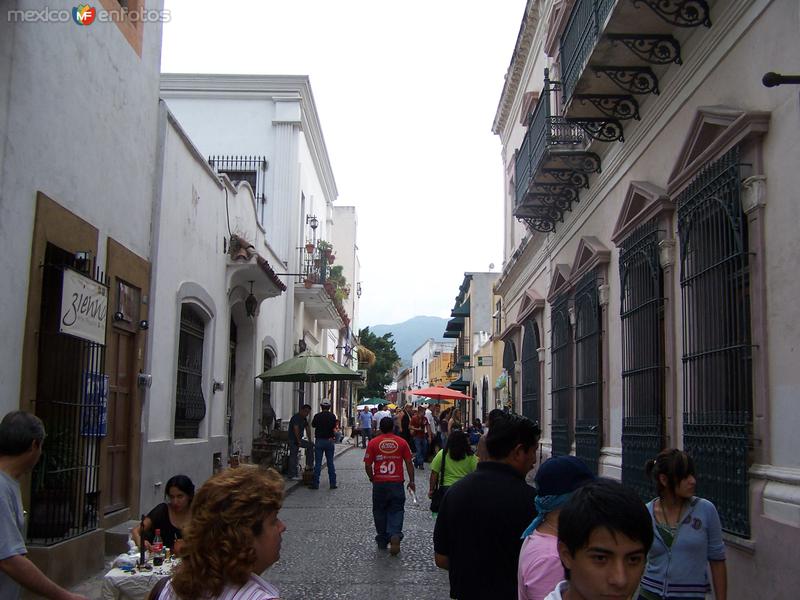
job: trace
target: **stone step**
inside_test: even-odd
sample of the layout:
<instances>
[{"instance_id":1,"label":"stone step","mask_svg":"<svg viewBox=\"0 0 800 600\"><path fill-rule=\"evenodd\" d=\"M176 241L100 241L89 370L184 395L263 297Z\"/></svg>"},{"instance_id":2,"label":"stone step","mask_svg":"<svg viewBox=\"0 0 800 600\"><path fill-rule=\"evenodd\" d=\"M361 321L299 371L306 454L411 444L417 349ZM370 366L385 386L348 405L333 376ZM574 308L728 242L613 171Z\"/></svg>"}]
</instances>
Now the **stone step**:
<instances>
[{"instance_id":1,"label":"stone step","mask_svg":"<svg viewBox=\"0 0 800 600\"><path fill-rule=\"evenodd\" d=\"M128 551L128 540L130 530L139 524L139 520L130 520L105 530L105 554L115 556Z\"/></svg>"}]
</instances>

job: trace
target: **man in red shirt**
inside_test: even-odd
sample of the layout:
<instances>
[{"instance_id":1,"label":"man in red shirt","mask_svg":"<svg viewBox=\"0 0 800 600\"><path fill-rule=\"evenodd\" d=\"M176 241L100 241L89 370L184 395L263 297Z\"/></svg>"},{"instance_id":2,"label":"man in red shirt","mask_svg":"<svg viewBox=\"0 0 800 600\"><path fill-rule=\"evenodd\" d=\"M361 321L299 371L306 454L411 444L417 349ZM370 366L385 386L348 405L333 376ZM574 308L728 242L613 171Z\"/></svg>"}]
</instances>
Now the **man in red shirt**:
<instances>
[{"instance_id":1,"label":"man in red shirt","mask_svg":"<svg viewBox=\"0 0 800 600\"><path fill-rule=\"evenodd\" d=\"M369 479L373 484L373 515L377 534L375 538L379 548L384 549L390 544L390 554L397 555L400 551L400 543L403 537L402 529L404 517L405 493L403 485L404 481L403 465L405 465L409 478L408 489L415 492L414 471L411 460L411 451L406 441L393 433L393 420L389 417L384 417L379 424L381 434L371 440L367 447L364 458L365 470Z\"/></svg>"}]
</instances>

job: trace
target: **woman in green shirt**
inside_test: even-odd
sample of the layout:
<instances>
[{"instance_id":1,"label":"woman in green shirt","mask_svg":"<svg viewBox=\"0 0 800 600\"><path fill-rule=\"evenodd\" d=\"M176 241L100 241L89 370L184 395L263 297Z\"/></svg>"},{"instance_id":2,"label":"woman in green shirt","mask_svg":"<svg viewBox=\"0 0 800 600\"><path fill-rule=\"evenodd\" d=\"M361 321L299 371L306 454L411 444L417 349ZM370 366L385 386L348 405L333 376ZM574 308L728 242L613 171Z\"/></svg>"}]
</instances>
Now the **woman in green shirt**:
<instances>
[{"instance_id":1,"label":"woman in green shirt","mask_svg":"<svg viewBox=\"0 0 800 600\"><path fill-rule=\"evenodd\" d=\"M446 448L438 452L431 463L431 471L428 495L430 499L438 487L448 488L462 478L475 470L477 465L477 458L472 452L467 434L460 430L455 430L448 435ZM444 452L448 452L444 463L444 473L440 477Z\"/></svg>"}]
</instances>

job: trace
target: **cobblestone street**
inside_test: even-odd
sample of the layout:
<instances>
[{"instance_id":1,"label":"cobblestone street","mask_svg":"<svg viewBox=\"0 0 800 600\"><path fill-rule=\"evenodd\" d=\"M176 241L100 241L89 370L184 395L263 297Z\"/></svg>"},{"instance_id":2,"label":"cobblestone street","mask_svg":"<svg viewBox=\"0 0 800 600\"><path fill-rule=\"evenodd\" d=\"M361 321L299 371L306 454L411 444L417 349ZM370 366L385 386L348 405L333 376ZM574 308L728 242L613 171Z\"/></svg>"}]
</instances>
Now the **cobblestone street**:
<instances>
[{"instance_id":1,"label":"cobblestone street","mask_svg":"<svg viewBox=\"0 0 800 600\"><path fill-rule=\"evenodd\" d=\"M424 473L416 470L419 504L415 506L407 499L404 526L404 538L400 555L392 558L386 550L379 550L374 541L375 534L371 508L371 485L364 474L362 448L354 448L336 459L338 489L330 491L324 469L319 490L312 490L299 486L287 497L280 516L287 526L279 562L265 574L265 578L279 587L283 600L317 599L342 599L365 600L376 598L426 600L450 598L447 573L438 569L433 562L432 534L434 521L428 507L427 494L430 471L427 464Z\"/></svg>"}]
</instances>

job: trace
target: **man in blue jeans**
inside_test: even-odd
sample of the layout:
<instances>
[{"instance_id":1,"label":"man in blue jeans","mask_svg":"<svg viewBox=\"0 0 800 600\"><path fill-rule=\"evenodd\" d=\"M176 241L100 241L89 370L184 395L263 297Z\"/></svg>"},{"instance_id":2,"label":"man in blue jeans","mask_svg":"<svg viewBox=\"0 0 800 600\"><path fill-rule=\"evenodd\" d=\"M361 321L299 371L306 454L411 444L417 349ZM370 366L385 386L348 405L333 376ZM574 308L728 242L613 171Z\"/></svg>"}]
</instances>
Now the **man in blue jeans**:
<instances>
[{"instance_id":1,"label":"man in blue jeans","mask_svg":"<svg viewBox=\"0 0 800 600\"><path fill-rule=\"evenodd\" d=\"M314 477L310 489L319 489L323 454L326 459L330 489L337 489L336 474L334 463L335 433L337 420L330 410L331 406L328 401L324 400L320 403L321 411L314 416L311 424L315 431L315 454Z\"/></svg>"},{"instance_id":2,"label":"man in blue jeans","mask_svg":"<svg viewBox=\"0 0 800 600\"><path fill-rule=\"evenodd\" d=\"M372 421L372 415L368 408L365 407L358 415L362 440L361 447L365 449L368 442L372 437L371 435Z\"/></svg>"},{"instance_id":3,"label":"man in blue jeans","mask_svg":"<svg viewBox=\"0 0 800 600\"><path fill-rule=\"evenodd\" d=\"M385 417L380 421L380 434L368 443L364 459L366 473L373 486L372 496L373 504L373 516L377 535L375 539L379 549L385 549L389 543L391 555L397 555L400 551L400 543L403 537L402 529L404 517L405 498L403 464L409 475L408 489L415 492L414 471L411 460L411 451L406 441L393 433L393 418Z\"/></svg>"}]
</instances>

